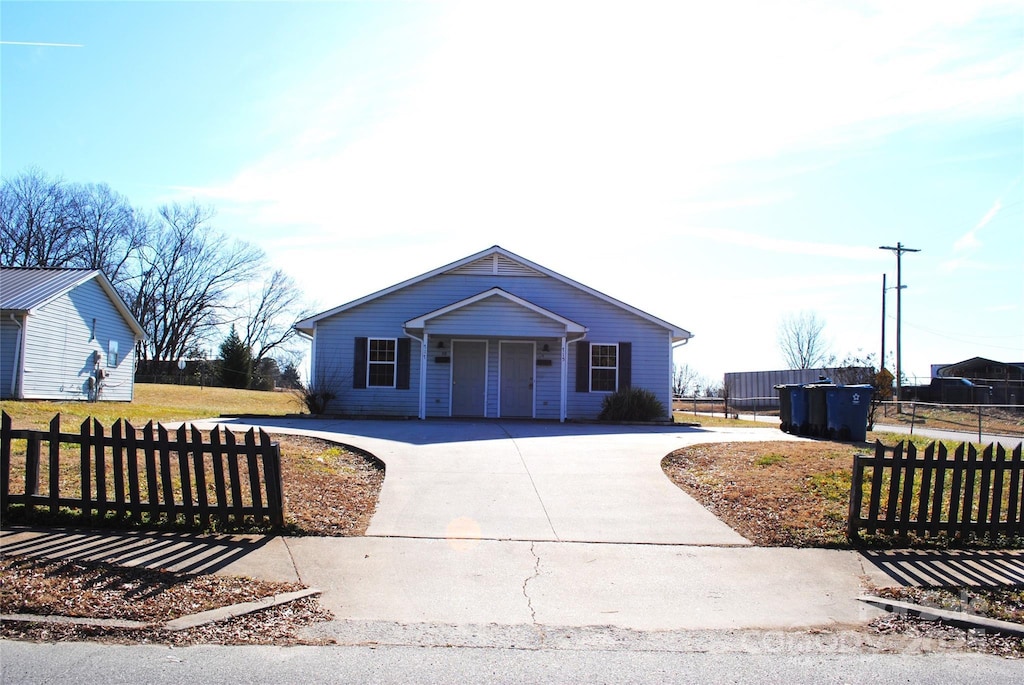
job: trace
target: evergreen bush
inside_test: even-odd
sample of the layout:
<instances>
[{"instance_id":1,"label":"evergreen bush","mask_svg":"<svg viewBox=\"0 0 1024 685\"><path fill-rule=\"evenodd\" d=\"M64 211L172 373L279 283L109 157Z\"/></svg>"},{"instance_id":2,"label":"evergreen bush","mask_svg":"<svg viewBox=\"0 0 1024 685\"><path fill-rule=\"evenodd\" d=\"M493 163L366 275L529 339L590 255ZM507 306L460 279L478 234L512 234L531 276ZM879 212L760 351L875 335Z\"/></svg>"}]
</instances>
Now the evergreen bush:
<instances>
[{"instance_id":1,"label":"evergreen bush","mask_svg":"<svg viewBox=\"0 0 1024 685\"><path fill-rule=\"evenodd\" d=\"M667 414L663 405L653 392L644 388L631 388L621 389L605 397L599 419L603 421L647 421L664 420Z\"/></svg>"}]
</instances>

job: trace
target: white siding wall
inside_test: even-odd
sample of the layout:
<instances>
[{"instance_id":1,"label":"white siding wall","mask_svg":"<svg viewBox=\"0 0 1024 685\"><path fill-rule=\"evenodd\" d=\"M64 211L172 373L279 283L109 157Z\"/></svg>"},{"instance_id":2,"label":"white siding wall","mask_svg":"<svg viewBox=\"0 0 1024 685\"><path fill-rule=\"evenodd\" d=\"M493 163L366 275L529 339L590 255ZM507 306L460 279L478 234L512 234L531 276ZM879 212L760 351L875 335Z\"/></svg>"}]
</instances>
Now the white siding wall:
<instances>
[{"instance_id":1,"label":"white siding wall","mask_svg":"<svg viewBox=\"0 0 1024 685\"><path fill-rule=\"evenodd\" d=\"M327 411L342 413L415 416L418 412L420 365L419 342L412 342L411 389L352 389L354 338L358 336L379 337L403 337L402 323L496 286L546 309L590 328L587 340L597 343L632 342L632 386L648 388L670 407L671 349L668 330L560 281L546 277L443 274L383 296L318 323L315 377L320 382L330 382L338 396ZM477 316L471 327L464 316L472 312L474 305L448 315L451 326L459 325L462 338L489 339L488 416L496 416L497 406L499 339L511 340L511 326L519 326L542 346L545 340L549 343L552 367L538 367L536 409L538 418L558 418L560 372L557 335L561 335L562 326L554 330L550 319L526 311L510 302L488 310L484 327ZM426 415L448 416L450 365L435 363L437 337L432 333L428 353ZM575 393L575 345L569 345L568 374L568 418L595 418L599 412L605 393ZM431 329L440 330L436 320L431 322ZM477 305L492 307L494 303L483 301Z\"/></svg>"},{"instance_id":2,"label":"white siding wall","mask_svg":"<svg viewBox=\"0 0 1024 685\"><path fill-rule=\"evenodd\" d=\"M20 342L20 327L6 316L0 320L0 398L6 398L13 397L12 390L12 383L18 346Z\"/></svg>"},{"instance_id":3,"label":"white siding wall","mask_svg":"<svg viewBox=\"0 0 1024 685\"><path fill-rule=\"evenodd\" d=\"M26 399L82 400L89 399L88 380L94 369L94 353L102 354L102 366L109 373L103 384L99 399L129 401L133 398L134 364L134 338L131 330L96 280L90 280L27 317L23 393ZM108 350L111 339L117 341L119 357L116 367L108 366ZM96 320L95 337L92 336L92 319Z\"/></svg>"}]
</instances>

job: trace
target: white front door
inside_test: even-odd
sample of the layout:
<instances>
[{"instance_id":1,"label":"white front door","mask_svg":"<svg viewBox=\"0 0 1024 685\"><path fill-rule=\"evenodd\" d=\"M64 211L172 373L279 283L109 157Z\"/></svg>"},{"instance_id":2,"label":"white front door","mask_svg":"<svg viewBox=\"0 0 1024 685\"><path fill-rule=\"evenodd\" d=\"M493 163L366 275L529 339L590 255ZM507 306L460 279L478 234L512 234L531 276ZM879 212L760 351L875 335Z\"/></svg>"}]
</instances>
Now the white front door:
<instances>
[{"instance_id":1,"label":"white front door","mask_svg":"<svg viewBox=\"0 0 1024 685\"><path fill-rule=\"evenodd\" d=\"M521 417L532 418L534 414L534 344L529 342L502 342L500 346L500 417Z\"/></svg>"}]
</instances>

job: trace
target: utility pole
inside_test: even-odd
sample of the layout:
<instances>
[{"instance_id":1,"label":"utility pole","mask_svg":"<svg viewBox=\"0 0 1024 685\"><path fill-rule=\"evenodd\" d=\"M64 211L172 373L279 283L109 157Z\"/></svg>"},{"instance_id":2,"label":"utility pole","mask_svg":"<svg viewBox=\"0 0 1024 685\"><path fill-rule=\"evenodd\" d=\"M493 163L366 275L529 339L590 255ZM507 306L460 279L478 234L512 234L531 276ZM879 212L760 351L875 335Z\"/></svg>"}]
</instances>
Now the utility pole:
<instances>
[{"instance_id":1,"label":"utility pole","mask_svg":"<svg viewBox=\"0 0 1024 685\"><path fill-rule=\"evenodd\" d=\"M901 349L901 296L903 288L901 274L901 260L903 252L918 252L921 250L904 247L901 242L898 242L896 247L886 246L880 246L879 249L888 250L894 252L897 257L897 312L896 316L897 320L896 339L896 371L897 391L896 395L897 407L897 412L901 414L902 386Z\"/></svg>"},{"instance_id":2,"label":"utility pole","mask_svg":"<svg viewBox=\"0 0 1024 685\"><path fill-rule=\"evenodd\" d=\"M886 313L886 274L883 272L882 292L881 315L881 352L879 366L880 373L885 367L885 352L886 348L885 343Z\"/></svg>"},{"instance_id":3,"label":"utility pole","mask_svg":"<svg viewBox=\"0 0 1024 685\"><path fill-rule=\"evenodd\" d=\"M887 287L887 274L883 273L882 292L881 317L881 344L880 371L886 368L886 309L887 305L886 300L886 294L888 290L897 289L896 285L892 287ZM907 286L901 285L898 289L906 289Z\"/></svg>"}]
</instances>

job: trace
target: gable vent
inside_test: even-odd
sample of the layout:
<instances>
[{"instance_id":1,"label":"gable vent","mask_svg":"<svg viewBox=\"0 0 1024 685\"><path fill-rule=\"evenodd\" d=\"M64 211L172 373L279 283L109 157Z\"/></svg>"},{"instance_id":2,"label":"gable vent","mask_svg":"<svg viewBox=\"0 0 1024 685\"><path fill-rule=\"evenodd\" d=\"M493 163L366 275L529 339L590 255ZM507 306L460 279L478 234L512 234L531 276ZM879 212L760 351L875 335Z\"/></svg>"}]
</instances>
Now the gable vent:
<instances>
[{"instance_id":1,"label":"gable vent","mask_svg":"<svg viewBox=\"0 0 1024 685\"><path fill-rule=\"evenodd\" d=\"M525 265L499 254L493 254L458 268L448 273L460 275L487 275L510 276L539 277L544 275Z\"/></svg>"}]
</instances>

